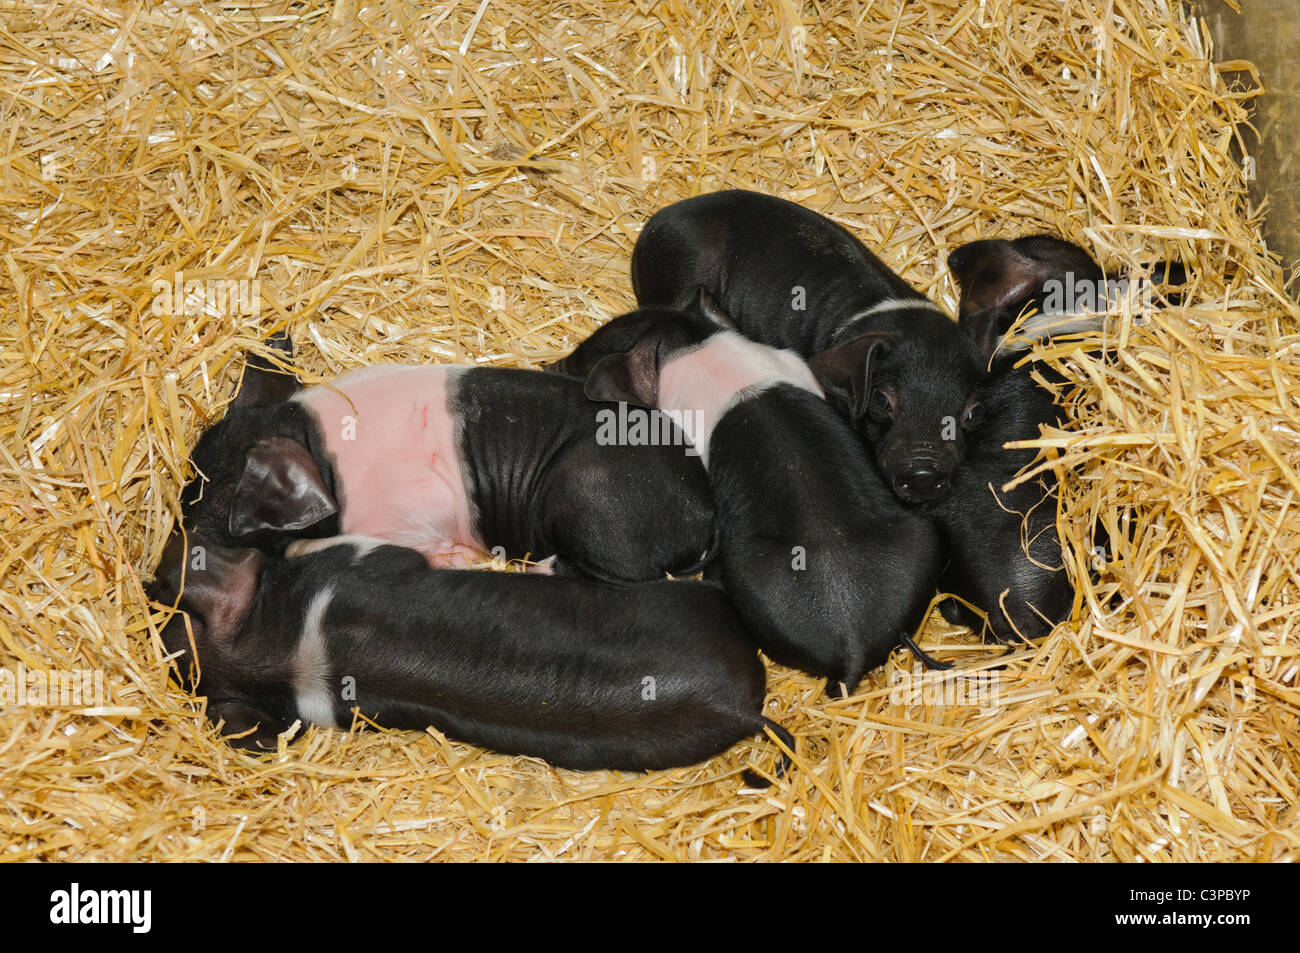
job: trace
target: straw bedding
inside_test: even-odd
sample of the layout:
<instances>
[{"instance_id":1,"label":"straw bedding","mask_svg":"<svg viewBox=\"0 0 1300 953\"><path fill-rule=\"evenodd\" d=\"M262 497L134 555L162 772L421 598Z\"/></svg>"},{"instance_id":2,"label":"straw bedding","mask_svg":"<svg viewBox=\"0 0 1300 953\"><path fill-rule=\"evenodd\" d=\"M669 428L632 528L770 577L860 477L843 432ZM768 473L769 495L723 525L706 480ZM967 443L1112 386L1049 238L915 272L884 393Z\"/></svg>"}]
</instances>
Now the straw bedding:
<instances>
[{"instance_id":1,"label":"straw bedding","mask_svg":"<svg viewBox=\"0 0 1300 953\"><path fill-rule=\"evenodd\" d=\"M99 670L107 694L97 706L12 704L0 711L0 854L5 860L736 859L1280 860L1300 858L1300 683L1300 342L1296 310L1249 214L1232 140L1258 89L1220 78L1204 31L1167 0L620 3L217 2L0 2L0 309L1 669ZM1177 256L1196 272L1187 302L1142 325L1119 320L1108 357L1053 344L1043 356L1068 374L1069 428L1044 435L1045 463L1067 474L1059 518L1081 594L1075 620L1007 660L933 614L921 645L984 676L996 705L890 698L913 659L901 650L849 700L827 701L817 681L772 665L768 713L799 736L797 770L767 791L740 790L745 765L771 765L773 743L756 739L698 767L649 775L559 771L419 733L319 731L260 761L220 743L195 700L171 684L142 587L171 527L188 448L233 392L246 350L277 327L291 331L308 381L377 361L451 361L529 367L557 357L632 301L626 265L639 225L662 204L719 187L757 188L801 201L847 225L911 282L955 310L946 253L970 239L1052 230L1078 241L1113 268ZM1108 560L1091 552L1096 520L1119 542Z\"/></svg>"}]
</instances>

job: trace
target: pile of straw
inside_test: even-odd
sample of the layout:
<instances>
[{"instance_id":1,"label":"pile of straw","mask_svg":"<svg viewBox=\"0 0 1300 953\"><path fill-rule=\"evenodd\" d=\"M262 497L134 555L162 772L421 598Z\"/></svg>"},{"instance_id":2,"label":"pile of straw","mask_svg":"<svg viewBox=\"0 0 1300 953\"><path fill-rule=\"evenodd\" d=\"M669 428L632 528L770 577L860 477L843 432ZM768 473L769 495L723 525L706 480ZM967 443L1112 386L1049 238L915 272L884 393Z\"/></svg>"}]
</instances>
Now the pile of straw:
<instances>
[{"instance_id":1,"label":"pile of straw","mask_svg":"<svg viewBox=\"0 0 1300 953\"><path fill-rule=\"evenodd\" d=\"M162 3L0 2L0 309L1 670L97 670L105 691L93 704L7 704L0 713L0 858L11 859L532 859L565 858L1224 860L1299 858L1300 706L1300 343L1296 311L1250 217L1232 143L1258 89L1229 89L1213 67L1207 34L1171 0L952 0L754 4L695 2L577 5L528 0L450 4L196 0ZM1070 426L1042 440L1066 479L1059 520L1081 593L1075 621L1006 661L934 614L921 645L984 676L996 704L911 703L896 690L913 659L901 650L849 700L827 701L818 681L772 665L768 713L799 736L798 769L766 792L741 790L740 770L771 758L771 743L757 740L692 769L645 775L559 771L423 734L320 731L260 761L219 742L195 700L171 684L142 587L171 527L190 446L232 393L246 351L275 328L290 330L309 381L377 361L446 361L531 366L556 358L632 300L626 265L640 224L667 202L722 187L756 188L800 201L843 222L911 282L951 309L956 289L942 262L963 241L1049 230L1081 242L1111 268L1179 257L1196 273L1185 306L1119 329L1107 358L1058 344L1043 356L1069 374ZM1096 520L1118 541L1108 560L1091 552Z\"/></svg>"}]
</instances>

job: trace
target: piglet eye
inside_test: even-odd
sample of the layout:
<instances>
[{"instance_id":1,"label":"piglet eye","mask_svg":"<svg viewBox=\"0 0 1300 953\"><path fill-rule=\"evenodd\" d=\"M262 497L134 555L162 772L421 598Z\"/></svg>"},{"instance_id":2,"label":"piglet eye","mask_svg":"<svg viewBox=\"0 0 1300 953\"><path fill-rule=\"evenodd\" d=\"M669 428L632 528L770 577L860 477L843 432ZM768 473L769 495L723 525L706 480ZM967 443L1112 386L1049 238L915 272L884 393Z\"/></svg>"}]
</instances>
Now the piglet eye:
<instances>
[{"instance_id":1,"label":"piglet eye","mask_svg":"<svg viewBox=\"0 0 1300 953\"><path fill-rule=\"evenodd\" d=\"M873 388L870 395L870 408L873 413L882 417L891 417L893 413L893 403L887 392L880 388Z\"/></svg>"},{"instance_id":2,"label":"piglet eye","mask_svg":"<svg viewBox=\"0 0 1300 953\"><path fill-rule=\"evenodd\" d=\"M973 428L980 425L983 421L985 417L985 410L982 402L974 399L967 407L963 415L962 423L967 428Z\"/></svg>"}]
</instances>

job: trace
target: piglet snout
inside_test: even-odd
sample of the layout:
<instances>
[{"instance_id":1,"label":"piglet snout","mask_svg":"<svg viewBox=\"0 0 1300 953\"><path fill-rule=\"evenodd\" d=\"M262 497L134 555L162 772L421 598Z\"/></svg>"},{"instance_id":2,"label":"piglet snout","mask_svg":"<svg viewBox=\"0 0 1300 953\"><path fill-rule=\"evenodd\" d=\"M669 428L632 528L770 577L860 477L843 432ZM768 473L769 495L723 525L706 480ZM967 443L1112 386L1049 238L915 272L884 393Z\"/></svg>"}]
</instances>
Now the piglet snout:
<instances>
[{"instance_id":1,"label":"piglet snout","mask_svg":"<svg viewBox=\"0 0 1300 953\"><path fill-rule=\"evenodd\" d=\"M951 490L950 474L927 468L919 468L897 475L893 482L893 489L899 498L909 503L922 503L935 502L947 497Z\"/></svg>"}]
</instances>

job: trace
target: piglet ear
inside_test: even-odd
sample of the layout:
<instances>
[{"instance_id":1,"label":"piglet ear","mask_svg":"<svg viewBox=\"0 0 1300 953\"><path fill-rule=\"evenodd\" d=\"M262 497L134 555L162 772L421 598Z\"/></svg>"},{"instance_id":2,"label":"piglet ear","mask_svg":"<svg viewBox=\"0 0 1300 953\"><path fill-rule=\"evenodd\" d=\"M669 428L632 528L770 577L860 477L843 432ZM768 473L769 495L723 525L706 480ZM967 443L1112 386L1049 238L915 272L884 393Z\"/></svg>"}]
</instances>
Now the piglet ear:
<instances>
[{"instance_id":1,"label":"piglet ear","mask_svg":"<svg viewBox=\"0 0 1300 953\"><path fill-rule=\"evenodd\" d=\"M207 543L194 537L187 553L180 603L180 609L195 612L202 617L205 628L213 638L232 638L253 601L264 558L261 552L255 549L228 549Z\"/></svg>"},{"instance_id":2,"label":"piglet ear","mask_svg":"<svg viewBox=\"0 0 1300 953\"><path fill-rule=\"evenodd\" d=\"M1101 279L1102 270L1086 251L1070 242L1044 235L1027 237L1014 240L981 240L961 246L949 256L948 265L960 284L959 324L969 332L986 361L992 359L1001 338L1025 308L1045 293L1043 285L1052 280L1065 282L1068 273L1080 281Z\"/></svg>"},{"instance_id":3,"label":"piglet ear","mask_svg":"<svg viewBox=\"0 0 1300 953\"><path fill-rule=\"evenodd\" d=\"M854 422L866 415L871 385L871 362L889 351L896 342L896 336L890 332L868 332L812 357L807 363L825 392L847 402Z\"/></svg>"},{"instance_id":4,"label":"piglet ear","mask_svg":"<svg viewBox=\"0 0 1300 953\"><path fill-rule=\"evenodd\" d=\"M699 285L695 300L695 309L697 313L708 321L715 329L733 331L738 329L736 325L717 300L705 286Z\"/></svg>"},{"instance_id":5,"label":"piglet ear","mask_svg":"<svg viewBox=\"0 0 1300 953\"><path fill-rule=\"evenodd\" d=\"M968 331L985 360L992 358L1001 336L1026 303L1038 295L1044 280L1028 258L1016 250L1012 242L1004 240L983 240L963 245L949 256L948 265L960 284L959 324Z\"/></svg>"},{"instance_id":6,"label":"piglet ear","mask_svg":"<svg viewBox=\"0 0 1300 953\"><path fill-rule=\"evenodd\" d=\"M589 399L597 401L623 402L651 408L657 405L659 367L656 336L648 335L627 351L607 355L595 363L585 379L584 392Z\"/></svg>"},{"instance_id":7,"label":"piglet ear","mask_svg":"<svg viewBox=\"0 0 1300 953\"><path fill-rule=\"evenodd\" d=\"M181 676L187 685L194 687L196 674L207 661L206 652L220 653L220 646L236 637L254 599L263 563L263 555L256 549L230 549L218 546L195 534L187 534L179 528L173 532L148 590L149 597L162 605L175 605L179 611L168 620L160 633L168 654L176 654L186 659L180 666ZM196 650L198 654L197 665L193 654Z\"/></svg>"},{"instance_id":8,"label":"piglet ear","mask_svg":"<svg viewBox=\"0 0 1300 953\"><path fill-rule=\"evenodd\" d=\"M286 437L273 437L258 442L248 453L244 470L237 485L229 519L229 531L236 538L264 529L287 531L304 529L336 513L338 506L325 484L319 469L311 455L301 443Z\"/></svg>"},{"instance_id":9,"label":"piglet ear","mask_svg":"<svg viewBox=\"0 0 1300 953\"><path fill-rule=\"evenodd\" d=\"M296 376L279 368L268 359L259 354L251 354L248 360L240 387L231 406L235 409L272 403L287 399L302 387ZM285 360L292 359L293 347L287 332L280 332L266 339L265 345L283 355Z\"/></svg>"}]
</instances>

